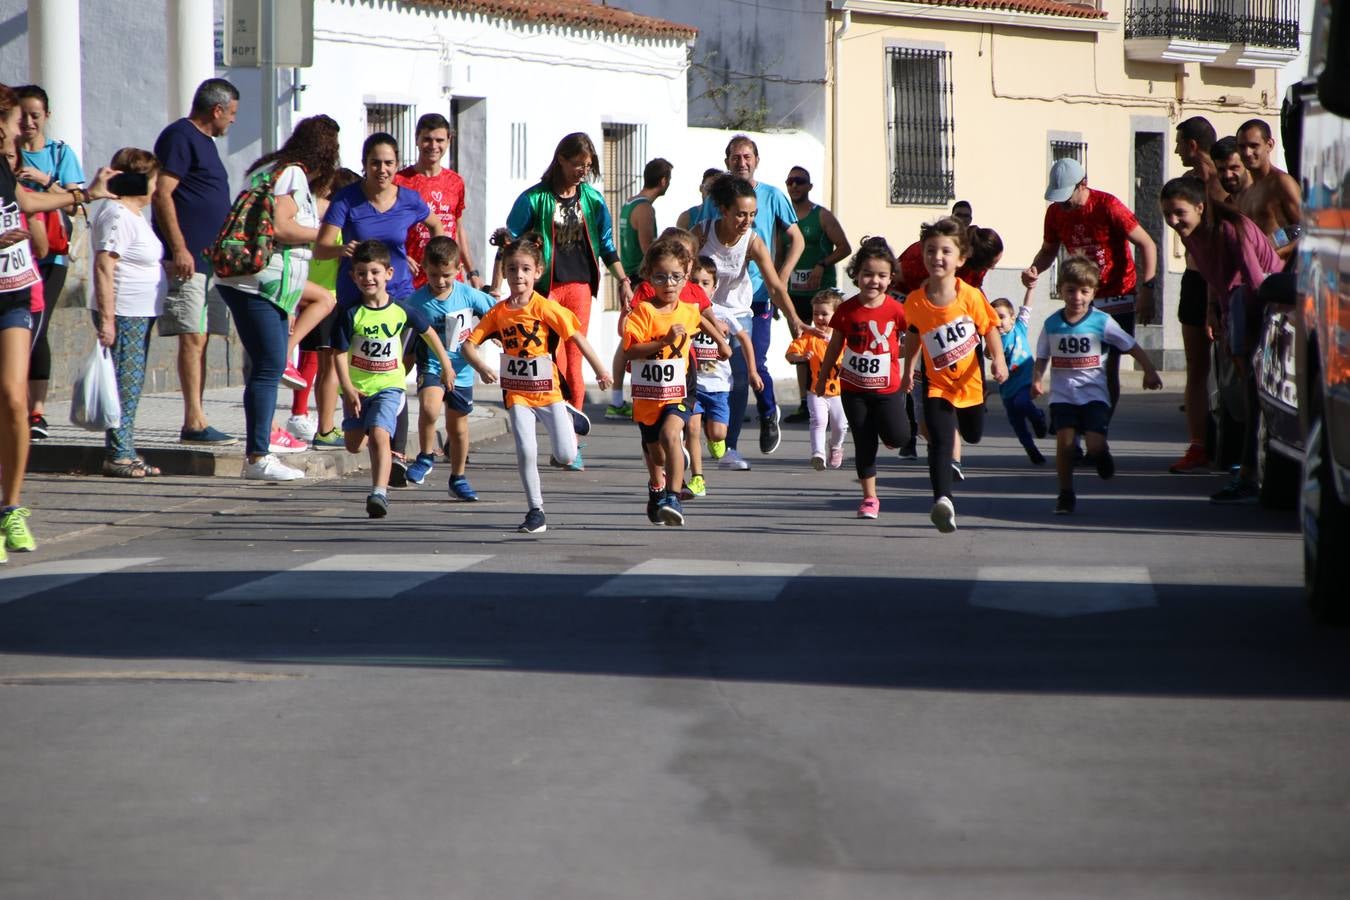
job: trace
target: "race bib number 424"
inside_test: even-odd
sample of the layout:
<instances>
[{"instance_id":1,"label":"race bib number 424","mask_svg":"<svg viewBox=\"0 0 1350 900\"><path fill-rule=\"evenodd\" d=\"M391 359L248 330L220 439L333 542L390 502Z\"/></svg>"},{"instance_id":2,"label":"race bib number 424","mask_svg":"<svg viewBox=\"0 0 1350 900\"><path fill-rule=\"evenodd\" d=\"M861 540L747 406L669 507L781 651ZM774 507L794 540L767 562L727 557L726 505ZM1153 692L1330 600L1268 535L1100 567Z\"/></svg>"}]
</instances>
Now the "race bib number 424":
<instances>
[{"instance_id":1,"label":"race bib number 424","mask_svg":"<svg viewBox=\"0 0 1350 900\"><path fill-rule=\"evenodd\" d=\"M632 397L636 399L667 401L684 399L686 395L686 362L684 358L634 361L630 378Z\"/></svg>"},{"instance_id":2,"label":"race bib number 424","mask_svg":"<svg viewBox=\"0 0 1350 900\"><path fill-rule=\"evenodd\" d=\"M526 357L517 357L504 354L500 357L499 379L502 389L515 392L544 393L552 391L554 383L554 373L552 360L549 356Z\"/></svg>"},{"instance_id":3,"label":"race bib number 424","mask_svg":"<svg viewBox=\"0 0 1350 900\"><path fill-rule=\"evenodd\" d=\"M978 345L978 334L973 320L968 316L963 316L957 319L947 322L923 334L922 338L928 355L935 369L942 369L954 366L973 353Z\"/></svg>"},{"instance_id":4,"label":"race bib number 424","mask_svg":"<svg viewBox=\"0 0 1350 900\"><path fill-rule=\"evenodd\" d=\"M360 370L374 373L395 371L400 363L397 355L400 345L396 338L386 338L362 337L359 342L353 341L351 349L351 366Z\"/></svg>"}]
</instances>

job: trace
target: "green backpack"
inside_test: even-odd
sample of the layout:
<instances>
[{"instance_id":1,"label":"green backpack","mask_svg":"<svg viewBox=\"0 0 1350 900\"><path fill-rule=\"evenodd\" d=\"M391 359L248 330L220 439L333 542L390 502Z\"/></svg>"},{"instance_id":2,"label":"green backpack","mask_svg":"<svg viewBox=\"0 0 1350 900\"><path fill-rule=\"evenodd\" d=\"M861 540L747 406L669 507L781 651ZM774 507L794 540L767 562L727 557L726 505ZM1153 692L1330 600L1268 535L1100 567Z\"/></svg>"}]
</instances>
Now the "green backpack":
<instances>
[{"instance_id":1,"label":"green backpack","mask_svg":"<svg viewBox=\"0 0 1350 900\"><path fill-rule=\"evenodd\" d=\"M273 188L277 175L276 170L255 174L246 188L239 193L217 237L210 248L210 261L217 277L231 277L257 274L267 267L275 249L275 202Z\"/></svg>"}]
</instances>

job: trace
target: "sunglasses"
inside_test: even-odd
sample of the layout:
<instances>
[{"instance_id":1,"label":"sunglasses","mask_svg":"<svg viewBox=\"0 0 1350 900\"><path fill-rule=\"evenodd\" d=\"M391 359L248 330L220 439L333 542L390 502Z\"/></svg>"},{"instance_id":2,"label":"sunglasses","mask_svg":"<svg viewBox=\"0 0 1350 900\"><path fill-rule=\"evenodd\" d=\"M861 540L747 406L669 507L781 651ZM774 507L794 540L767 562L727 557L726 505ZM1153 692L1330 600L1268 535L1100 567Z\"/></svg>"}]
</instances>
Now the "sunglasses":
<instances>
[{"instance_id":1,"label":"sunglasses","mask_svg":"<svg viewBox=\"0 0 1350 900\"><path fill-rule=\"evenodd\" d=\"M808 179L800 177L788 177L785 182L788 186L807 185L809 184Z\"/></svg>"},{"instance_id":2,"label":"sunglasses","mask_svg":"<svg viewBox=\"0 0 1350 900\"><path fill-rule=\"evenodd\" d=\"M686 276L684 274L676 272L677 273L660 273L650 276L648 280L655 286L660 286L677 285L684 281Z\"/></svg>"}]
</instances>

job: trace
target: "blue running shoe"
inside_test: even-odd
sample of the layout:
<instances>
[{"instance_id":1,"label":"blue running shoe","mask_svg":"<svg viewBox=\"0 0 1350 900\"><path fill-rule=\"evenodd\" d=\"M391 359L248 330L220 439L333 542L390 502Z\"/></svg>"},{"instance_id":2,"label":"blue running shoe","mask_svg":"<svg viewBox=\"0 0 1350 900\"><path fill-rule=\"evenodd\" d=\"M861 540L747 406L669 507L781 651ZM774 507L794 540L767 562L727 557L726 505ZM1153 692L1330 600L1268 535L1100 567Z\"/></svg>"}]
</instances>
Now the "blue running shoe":
<instances>
[{"instance_id":1,"label":"blue running shoe","mask_svg":"<svg viewBox=\"0 0 1350 900\"><path fill-rule=\"evenodd\" d=\"M663 524L669 526L682 526L684 522L684 515L679 499L673 495L667 494L658 504L657 513Z\"/></svg>"},{"instance_id":2,"label":"blue running shoe","mask_svg":"<svg viewBox=\"0 0 1350 900\"><path fill-rule=\"evenodd\" d=\"M451 477L448 484L449 495L463 502L476 502L479 498L467 479L464 475L460 475Z\"/></svg>"},{"instance_id":3,"label":"blue running shoe","mask_svg":"<svg viewBox=\"0 0 1350 900\"><path fill-rule=\"evenodd\" d=\"M415 460L408 466L406 474L407 481L413 484L420 485L424 483L426 476L434 469L435 455L428 453L419 453Z\"/></svg>"}]
</instances>

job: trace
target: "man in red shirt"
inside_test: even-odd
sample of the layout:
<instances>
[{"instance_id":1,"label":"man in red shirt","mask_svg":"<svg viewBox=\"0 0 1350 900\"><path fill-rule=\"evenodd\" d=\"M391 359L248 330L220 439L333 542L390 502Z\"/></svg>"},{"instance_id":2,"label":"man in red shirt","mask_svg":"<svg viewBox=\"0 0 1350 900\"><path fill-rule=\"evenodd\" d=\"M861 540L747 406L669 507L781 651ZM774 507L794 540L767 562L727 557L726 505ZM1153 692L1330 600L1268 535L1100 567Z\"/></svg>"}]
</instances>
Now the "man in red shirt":
<instances>
[{"instance_id":1,"label":"man in red shirt","mask_svg":"<svg viewBox=\"0 0 1350 900\"><path fill-rule=\"evenodd\" d=\"M473 263L472 250L462 222L465 205L465 188L463 180L455 171L441 166L441 161L449 146L450 126L445 117L436 113L428 113L419 118L415 131L419 155L418 162L399 171L394 178L396 184L416 191L440 219L446 235L459 243L461 268L473 288L482 289L482 280ZM407 240L407 257L417 265L414 271L414 287L420 287L427 282L421 268L424 251L431 236L425 224L419 223L409 228Z\"/></svg>"},{"instance_id":2,"label":"man in red shirt","mask_svg":"<svg viewBox=\"0 0 1350 900\"><path fill-rule=\"evenodd\" d=\"M1102 274L1094 305L1111 315L1120 327L1133 337L1136 321L1145 325L1153 319L1153 293L1157 260L1156 246L1134 215L1116 196L1089 188L1084 168L1076 159L1064 158L1054 161L1044 198L1051 203L1045 212L1043 245L1030 266L1021 274L1024 286L1033 287L1039 276L1054 262L1062 246L1069 255L1082 255L1097 264ZM1111 348L1107 364L1107 381L1113 411L1119 397L1119 352ZM1143 278L1138 278L1130 244L1139 258Z\"/></svg>"}]
</instances>

